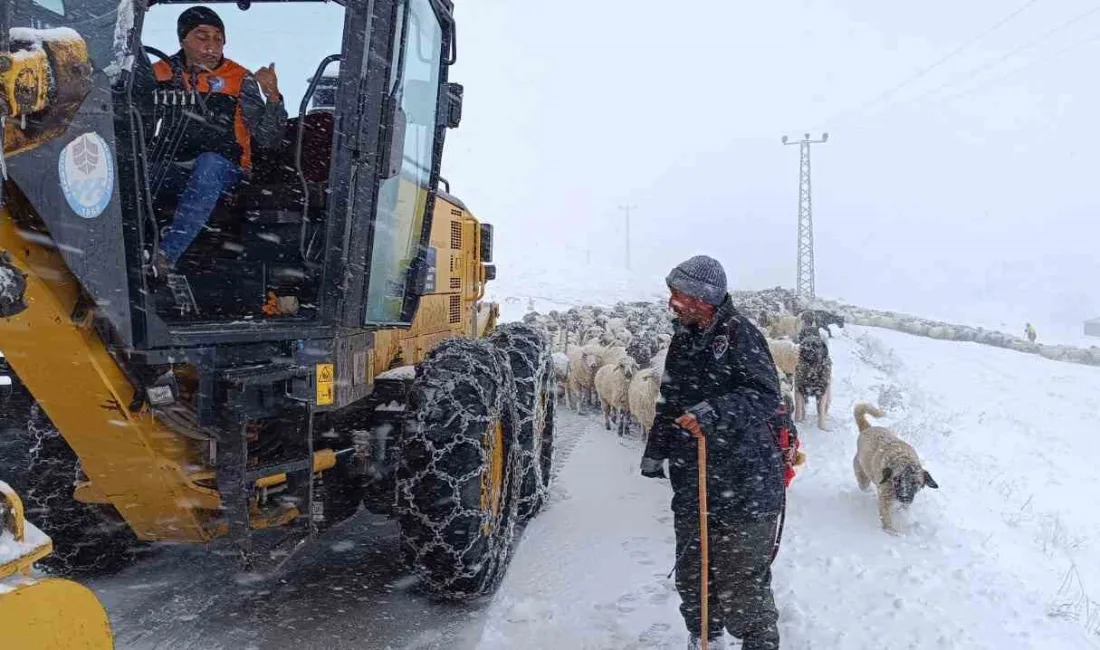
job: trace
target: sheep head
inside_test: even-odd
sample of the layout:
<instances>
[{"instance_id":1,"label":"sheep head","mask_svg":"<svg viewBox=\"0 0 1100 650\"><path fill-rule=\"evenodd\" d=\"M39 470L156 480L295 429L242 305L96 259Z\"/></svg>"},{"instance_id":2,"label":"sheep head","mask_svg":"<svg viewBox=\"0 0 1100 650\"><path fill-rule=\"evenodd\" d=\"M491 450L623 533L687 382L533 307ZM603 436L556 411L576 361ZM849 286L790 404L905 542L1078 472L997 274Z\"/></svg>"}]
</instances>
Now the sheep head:
<instances>
[{"instance_id":1,"label":"sheep head","mask_svg":"<svg viewBox=\"0 0 1100 650\"><path fill-rule=\"evenodd\" d=\"M634 375L638 370L638 365L636 361L628 356L619 360L618 364L618 368L625 378L632 379Z\"/></svg>"}]
</instances>

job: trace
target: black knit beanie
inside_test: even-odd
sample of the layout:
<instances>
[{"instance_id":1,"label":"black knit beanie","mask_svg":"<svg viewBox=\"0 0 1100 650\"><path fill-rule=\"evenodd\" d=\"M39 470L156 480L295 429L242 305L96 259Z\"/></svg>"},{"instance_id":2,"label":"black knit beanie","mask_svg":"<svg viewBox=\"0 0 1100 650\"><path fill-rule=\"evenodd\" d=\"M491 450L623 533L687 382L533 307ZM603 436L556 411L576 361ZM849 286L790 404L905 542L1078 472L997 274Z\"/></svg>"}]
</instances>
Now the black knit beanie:
<instances>
[{"instance_id":1,"label":"black knit beanie","mask_svg":"<svg viewBox=\"0 0 1100 650\"><path fill-rule=\"evenodd\" d=\"M177 32L180 43L194 29L203 25L215 27L221 31L224 38L225 34L224 23L217 13L205 6L197 6L188 9L180 14L177 23Z\"/></svg>"},{"instance_id":2,"label":"black knit beanie","mask_svg":"<svg viewBox=\"0 0 1100 650\"><path fill-rule=\"evenodd\" d=\"M723 266L716 260L706 255L697 255L679 265L667 276L666 281L669 287L676 289L687 295L695 297L715 306L721 305L727 297L727 281Z\"/></svg>"}]
</instances>

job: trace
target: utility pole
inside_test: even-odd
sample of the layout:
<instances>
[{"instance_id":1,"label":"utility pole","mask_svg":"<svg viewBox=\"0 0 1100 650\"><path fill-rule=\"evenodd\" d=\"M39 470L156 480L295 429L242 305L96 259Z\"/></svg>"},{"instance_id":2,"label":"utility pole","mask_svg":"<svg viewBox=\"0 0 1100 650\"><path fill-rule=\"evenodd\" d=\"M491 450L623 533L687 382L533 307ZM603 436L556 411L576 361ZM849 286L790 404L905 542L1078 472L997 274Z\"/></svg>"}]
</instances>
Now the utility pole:
<instances>
[{"instance_id":1,"label":"utility pole","mask_svg":"<svg viewBox=\"0 0 1100 650\"><path fill-rule=\"evenodd\" d=\"M630 233L630 214L631 210L636 209L637 205L623 205L618 208L624 212L625 222L625 259L626 269L629 271L631 267L631 256Z\"/></svg>"},{"instance_id":2,"label":"utility pole","mask_svg":"<svg viewBox=\"0 0 1100 650\"><path fill-rule=\"evenodd\" d=\"M789 141L787 136L782 136L782 144L787 145L799 144L800 148L800 170L798 216L797 262L796 295L803 298L815 298L814 247L811 188L811 173L810 148L812 144L824 144L828 139L828 133L823 133L820 140L813 140L808 132L801 141Z\"/></svg>"}]
</instances>

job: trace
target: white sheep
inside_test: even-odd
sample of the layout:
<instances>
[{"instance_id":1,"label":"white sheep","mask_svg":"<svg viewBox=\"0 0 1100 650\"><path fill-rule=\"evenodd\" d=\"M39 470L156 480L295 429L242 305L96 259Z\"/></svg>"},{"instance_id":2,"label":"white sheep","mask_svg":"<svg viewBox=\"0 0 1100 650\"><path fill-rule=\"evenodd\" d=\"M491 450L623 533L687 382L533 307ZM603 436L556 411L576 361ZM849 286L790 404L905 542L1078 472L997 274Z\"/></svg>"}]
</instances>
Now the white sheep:
<instances>
[{"instance_id":1,"label":"white sheep","mask_svg":"<svg viewBox=\"0 0 1100 650\"><path fill-rule=\"evenodd\" d=\"M599 342L606 334L604 329L596 325L592 325L585 330L582 338L582 342L585 346L591 343Z\"/></svg>"},{"instance_id":2,"label":"white sheep","mask_svg":"<svg viewBox=\"0 0 1100 650\"><path fill-rule=\"evenodd\" d=\"M569 358L567 354L559 352L552 353L552 361L556 376L559 382L563 382L567 379L569 372Z\"/></svg>"},{"instance_id":3,"label":"white sheep","mask_svg":"<svg viewBox=\"0 0 1100 650\"><path fill-rule=\"evenodd\" d=\"M567 405L580 414L586 406L593 403L594 375L600 364L600 357L587 347L570 345L566 353L568 359L569 367L566 395Z\"/></svg>"},{"instance_id":4,"label":"white sheep","mask_svg":"<svg viewBox=\"0 0 1100 650\"><path fill-rule=\"evenodd\" d=\"M605 426L607 430L611 430L612 415L616 415L618 435L623 436L627 428L628 394L629 385L637 370L637 364L629 357L625 355L615 363L604 365L597 370L594 381L596 393L600 401L605 419Z\"/></svg>"},{"instance_id":5,"label":"white sheep","mask_svg":"<svg viewBox=\"0 0 1100 650\"><path fill-rule=\"evenodd\" d=\"M663 377L666 360L668 351L668 347L664 347L650 360L650 367L656 369L659 377Z\"/></svg>"},{"instance_id":6,"label":"white sheep","mask_svg":"<svg viewBox=\"0 0 1100 650\"><path fill-rule=\"evenodd\" d=\"M625 358L629 357L625 347L616 345L599 345L591 344L585 348L599 357L599 365L596 367L601 367L605 365L613 365Z\"/></svg>"},{"instance_id":7,"label":"white sheep","mask_svg":"<svg viewBox=\"0 0 1100 650\"><path fill-rule=\"evenodd\" d=\"M782 339L774 339L768 338L766 340L774 362L781 372L793 377L797 367L799 355L799 346L790 340Z\"/></svg>"},{"instance_id":8,"label":"white sheep","mask_svg":"<svg viewBox=\"0 0 1100 650\"><path fill-rule=\"evenodd\" d=\"M606 325L606 330L613 334L627 329L626 319L619 317L609 319Z\"/></svg>"},{"instance_id":9,"label":"white sheep","mask_svg":"<svg viewBox=\"0 0 1100 650\"><path fill-rule=\"evenodd\" d=\"M787 315L783 315L770 320L768 328L770 337L776 339L784 337L792 338L797 335L801 328L801 321L797 316Z\"/></svg>"},{"instance_id":10,"label":"white sheep","mask_svg":"<svg viewBox=\"0 0 1100 650\"><path fill-rule=\"evenodd\" d=\"M657 402L660 395L661 371L656 368L649 368L636 372L630 382L628 389L628 405L630 414L638 421L642 429L643 439L647 438L655 419Z\"/></svg>"},{"instance_id":11,"label":"white sheep","mask_svg":"<svg viewBox=\"0 0 1100 650\"><path fill-rule=\"evenodd\" d=\"M776 369L782 398L790 411L793 411L794 399L794 387L793 376L790 377L776 365Z\"/></svg>"}]
</instances>

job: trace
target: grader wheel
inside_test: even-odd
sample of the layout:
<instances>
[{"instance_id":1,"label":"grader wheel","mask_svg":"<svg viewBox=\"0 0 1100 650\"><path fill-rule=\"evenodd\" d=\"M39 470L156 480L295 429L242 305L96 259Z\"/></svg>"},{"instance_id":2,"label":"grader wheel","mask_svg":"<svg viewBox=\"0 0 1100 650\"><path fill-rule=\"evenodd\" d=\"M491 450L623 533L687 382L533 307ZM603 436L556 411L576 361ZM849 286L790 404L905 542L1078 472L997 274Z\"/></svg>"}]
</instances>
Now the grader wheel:
<instances>
[{"instance_id":1,"label":"grader wheel","mask_svg":"<svg viewBox=\"0 0 1100 650\"><path fill-rule=\"evenodd\" d=\"M516 414L511 392L512 374L505 354L483 341L455 339L439 344L419 367L409 396L408 414L399 454L396 476L396 511L403 551L413 570L438 597L457 600L483 595L495 589L510 560L517 516L521 461L515 432Z\"/></svg>"},{"instance_id":2,"label":"grader wheel","mask_svg":"<svg viewBox=\"0 0 1100 650\"><path fill-rule=\"evenodd\" d=\"M519 441L522 457L522 482L519 507L520 522L527 521L540 511L545 504L549 491L553 451L554 423L554 402L556 394L556 377L553 371L551 354L548 342L538 330L524 323L509 323L498 326L489 337L490 342L507 353L514 378Z\"/></svg>"}]
</instances>

